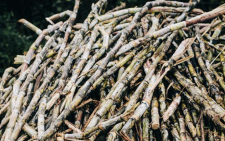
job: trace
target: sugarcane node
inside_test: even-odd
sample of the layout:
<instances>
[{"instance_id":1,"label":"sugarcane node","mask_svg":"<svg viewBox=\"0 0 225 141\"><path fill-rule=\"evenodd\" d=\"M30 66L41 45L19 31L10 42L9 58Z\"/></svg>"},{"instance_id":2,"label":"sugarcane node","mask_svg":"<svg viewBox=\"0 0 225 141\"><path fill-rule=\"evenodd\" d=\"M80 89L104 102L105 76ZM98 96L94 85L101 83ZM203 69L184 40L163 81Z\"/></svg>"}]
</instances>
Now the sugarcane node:
<instances>
[{"instance_id":1,"label":"sugarcane node","mask_svg":"<svg viewBox=\"0 0 225 141\"><path fill-rule=\"evenodd\" d=\"M97 126L99 127L98 128L103 131L104 130L106 129L102 126L102 124L101 124Z\"/></svg>"},{"instance_id":2,"label":"sugarcane node","mask_svg":"<svg viewBox=\"0 0 225 141\"><path fill-rule=\"evenodd\" d=\"M126 116L122 116L121 118L123 121L127 121L129 119L131 115L124 115Z\"/></svg>"},{"instance_id":3,"label":"sugarcane node","mask_svg":"<svg viewBox=\"0 0 225 141\"><path fill-rule=\"evenodd\" d=\"M143 99L142 102L145 102L147 105L148 107L151 103L151 100L147 99Z\"/></svg>"},{"instance_id":4,"label":"sugarcane node","mask_svg":"<svg viewBox=\"0 0 225 141\"><path fill-rule=\"evenodd\" d=\"M139 120L139 116L134 114L130 117L136 121L138 121Z\"/></svg>"}]
</instances>

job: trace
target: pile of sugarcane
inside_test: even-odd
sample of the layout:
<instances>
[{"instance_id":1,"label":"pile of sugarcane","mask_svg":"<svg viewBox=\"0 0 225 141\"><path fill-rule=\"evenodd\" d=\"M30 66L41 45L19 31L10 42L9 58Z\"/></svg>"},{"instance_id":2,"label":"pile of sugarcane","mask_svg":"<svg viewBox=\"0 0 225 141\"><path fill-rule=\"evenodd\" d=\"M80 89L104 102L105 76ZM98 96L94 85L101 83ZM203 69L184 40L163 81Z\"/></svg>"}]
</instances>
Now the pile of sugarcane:
<instances>
[{"instance_id":1,"label":"pile of sugarcane","mask_svg":"<svg viewBox=\"0 0 225 141\"><path fill-rule=\"evenodd\" d=\"M225 3L209 12L205 12L195 7L200 1L192 0L188 3L173 1L149 1L142 7L126 8L124 3L111 10L107 11L107 0L100 0L92 5L92 9L83 23L76 23L76 18L79 11L80 0L75 0L75 5L73 11L68 10L48 17L49 26L42 30L23 18L18 21L39 35L25 54L16 56L14 64L18 64L18 68L7 68L1 78L0 89L0 135L1 141L28 140L94 140L103 141L126 140L130 141L167 140L183 141L200 140L225 140L225 44L225 35L223 30L225 25ZM65 21L60 21L63 17L70 17Z\"/></svg>"}]
</instances>

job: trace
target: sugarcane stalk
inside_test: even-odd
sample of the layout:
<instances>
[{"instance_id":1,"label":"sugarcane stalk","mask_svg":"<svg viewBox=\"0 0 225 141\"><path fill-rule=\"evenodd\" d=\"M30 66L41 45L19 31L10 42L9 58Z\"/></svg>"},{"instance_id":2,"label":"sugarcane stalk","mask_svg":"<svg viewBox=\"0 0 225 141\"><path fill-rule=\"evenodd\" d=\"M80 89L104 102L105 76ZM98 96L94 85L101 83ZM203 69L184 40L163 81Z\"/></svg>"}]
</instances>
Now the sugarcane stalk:
<instances>
[{"instance_id":1,"label":"sugarcane stalk","mask_svg":"<svg viewBox=\"0 0 225 141\"><path fill-rule=\"evenodd\" d=\"M32 30L37 34L40 35L42 32L42 30L37 27L25 19L21 19L17 22L19 22L23 24L27 27ZM48 36L47 34L44 38L47 40L51 39L50 38L49 34ZM53 42L52 46L55 46L53 47L57 46L57 43L56 42ZM61 41L62 39L58 37L57 40L57 41Z\"/></svg>"},{"instance_id":2,"label":"sugarcane stalk","mask_svg":"<svg viewBox=\"0 0 225 141\"><path fill-rule=\"evenodd\" d=\"M113 141L117 139L118 139L118 137L117 132L121 129L125 122L121 122L117 124L111 129L107 138L107 141Z\"/></svg>"},{"instance_id":3,"label":"sugarcane stalk","mask_svg":"<svg viewBox=\"0 0 225 141\"><path fill-rule=\"evenodd\" d=\"M165 86L163 82L160 82L158 86L159 88L160 95L159 96L159 108L160 110L159 109L160 113L161 117L166 110L166 93Z\"/></svg>"},{"instance_id":4,"label":"sugarcane stalk","mask_svg":"<svg viewBox=\"0 0 225 141\"><path fill-rule=\"evenodd\" d=\"M12 73L16 70L14 69L16 68L10 67L6 69L3 74L2 77L0 85L0 90L2 91L3 90L6 83L9 79L10 78L10 74L14 74Z\"/></svg>"},{"instance_id":5,"label":"sugarcane stalk","mask_svg":"<svg viewBox=\"0 0 225 141\"><path fill-rule=\"evenodd\" d=\"M77 114L76 120L75 123L75 127L79 129L81 125L81 122L83 114L83 110L79 110Z\"/></svg>"},{"instance_id":6,"label":"sugarcane stalk","mask_svg":"<svg viewBox=\"0 0 225 141\"><path fill-rule=\"evenodd\" d=\"M173 113L174 113L181 101L181 96L179 95L177 95L172 102L166 111L164 112L163 117L163 121L166 122Z\"/></svg>"},{"instance_id":7,"label":"sugarcane stalk","mask_svg":"<svg viewBox=\"0 0 225 141\"><path fill-rule=\"evenodd\" d=\"M146 16L141 19L141 23L143 28L144 34L145 36L147 33L149 28L149 24L147 24L151 21L149 20L150 14L147 14Z\"/></svg>"},{"instance_id":8,"label":"sugarcane stalk","mask_svg":"<svg viewBox=\"0 0 225 141\"><path fill-rule=\"evenodd\" d=\"M161 123L160 131L162 135L162 140L164 141L168 141L169 139L169 134L167 125L165 123Z\"/></svg>"},{"instance_id":9,"label":"sugarcane stalk","mask_svg":"<svg viewBox=\"0 0 225 141\"><path fill-rule=\"evenodd\" d=\"M150 124L149 117L149 113L150 112L146 111L143 116L142 123L142 140L144 141L148 141L149 139L149 128Z\"/></svg>"},{"instance_id":10,"label":"sugarcane stalk","mask_svg":"<svg viewBox=\"0 0 225 141\"><path fill-rule=\"evenodd\" d=\"M67 120L65 120L65 124L71 129L75 132L78 133L82 133L81 129L80 131L79 128L76 127L71 123Z\"/></svg>"},{"instance_id":11,"label":"sugarcane stalk","mask_svg":"<svg viewBox=\"0 0 225 141\"><path fill-rule=\"evenodd\" d=\"M37 138L38 133L36 133L38 132L26 123L23 127L24 128L22 128L24 132L25 132L33 139Z\"/></svg>"},{"instance_id":12,"label":"sugarcane stalk","mask_svg":"<svg viewBox=\"0 0 225 141\"><path fill-rule=\"evenodd\" d=\"M8 109L7 110L8 106L9 108L10 102L7 102L0 110L0 115L1 115L7 111Z\"/></svg>"},{"instance_id":13,"label":"sugarcane stalk","mask_svg":"<svg viewBox=\"0 0 225 141\"><path fill-rule=\"evenodd\" d=\"M10 118L11 111L11 107L10 109L8 109L4 117L4 118L1 119L0 127L2 128L5 124L7 124Z\"/></svg>"},{"instance_id":14,"label":"sugarcane stalk","mask_svg":"<svg viewBox=\"0 0 225 141\"><path fill-rule=\"evenodd\" d=\"M186 133L185 122L183 117L179 111L177 111L177 114L180 128L180 140L183 141L187 141Z\"/></svg>"},{"instance_id":15,"label":"sugarcane stalk","mask_svg":"<svg viewBox=\"0 0 225 141\"><path fill-rule=\"evenodd\" d=\"M12 86L8 86L10 87L4 89L2 92L1 99L0 97L0 102L1 104L4 103L6 98L11 94L12 94L13 87Z\"/></svg>"},{"instance_id":16,"label":"sugarcane stalk","mask_svg":"<svg viewBox=\"0 0 225 141\"><path fill-rule=\"evenodd\" d=\"M134 87L137 82L142 76L142 72L139 72L133 79L130 83L130 87Z\"/></svg>"},{"instance_id":17,"label":"sugarcane stalk","mask_svg":"<svg viewBox=\"0 0 225 141\"><path fill-rule=\"evenodd\" d=\"M179 133L181 129L180 130L179 121L178 122L177 118L174 114L170 117L170 121L174 124L173 125L176 129ZM167 103L167 108L169 105L169 103ZM168 124L168 122L165 123Z\"/></svg>"},{"instance_id":18,"label":"sugarcane stalk","mask_svg":"<svg viewBox=\"0 0 225 141\"><path fill-rule=\"evenodd\" d=\"M177 130L174 126L172 126L171 133L173 137L174 140L176 141L180 141L180 136Z\"/></svg>"},{"instance_id":19,"label":"sugarcane stalk","mask_svg":"<svg viewBox=\"0 0 225 141\"><path fill-rule=\"evenodd\" d=\"M184 101L183 101L181 105L183 113L185 117L185 121L188 127L192 137L195 138L197 134L197 131L192 118L190 113Z\"/></svg>"},{"instance_id":20,"label":"sugarcane stalk","mask_svg":"<svg viewBox=\"0 0 225 141\"><path fill-rule=\"evenodd\" d=\"M152 100L151 111L151 119L152 123L151 126L153 130L157 130L160 126L159 121L159 114L158 110L159 112L158 105L158 100L156 96L153 96Z\"/></svg>"},{"instance_id":21,"label":"sugarcane stalk","mask_svg":"<svg viewBox=\"0 0 225 141\"><path fill-rule=\"evenodd\" d=\"M110 13L116 11L117 11L126 7L126 3L122 2L121 2L119 6L117 6L111 10L107 11L106 15L108 13Z\"/></svg>"},{"instance_id":22,"label":"sugarcane stalk","mask_svg":"<svg viewBox=\"0 0 225 141\"><path fill-rule=\"evenodd\" d=\"M225 76L225 59L223 53L222 55L221 53L220 58L222 65L222 69L223 67L222 71L223 69L223 76Z\"/></svg>"},{"instance_id":23,"label":"sugarcane stalk","mask_svg":"<svg viewBox=\"0 0 225 141\"><path fill-rule=\"evenodd\" d=\"M59 104L56 104L53 109L51 123L53 123L55 121L59 114L59 108L60 108Z\"/></svg>"},{"instance_id":24,"label":"sugarcane stalk","mask_svg":"<svg viewBox=\"0 0 225 141\"><path fill-rule=\"evenodd\" d=\"M45 118L44 118L46 106L46 97L44 96L41 100L38 111L38 138L42 135L45 130L44 122Z\"/></svg>"},{"instance_id":25,"label":"sugarcane stalk","mask_svg":"<svg viewBox=\"0 0 225 141\"><path fill-rule=\"evenodd\" d=\"M223 77L221 77L213 67L210 67L211 72L212 71L216 78L219 82L220 86L224 89L225 89L225 83L223 79Z\"/></svg>"},{"instance_id":26,"label":"sugarcane stalk","mask_svg":"<svg viewBox=\"0 0 225 141\"><path fill-rule=\"evenodd\" d=\"M28 137L28 135L24 134L22 135L18 138L18 141L23 141L27 139Z\"/></svg>"},{"instance_id":27,"label":"sugarcane stalk","mask_svg":"<svg viewBox=\"0 0 225 141\"><path fill-rule=\"evenodd\" d=\"M63 52L63 51L65 48L70 34L72 29L72 27L74 24L75 20L77 16L78 11L80 2L80 0L75 0L75 3L73 11L71 15L70 16L68 25L66 29L65 35L64 36L63 41L57 55L56 60L58 60L61 56Z\"/></svg>"}]
</instances>

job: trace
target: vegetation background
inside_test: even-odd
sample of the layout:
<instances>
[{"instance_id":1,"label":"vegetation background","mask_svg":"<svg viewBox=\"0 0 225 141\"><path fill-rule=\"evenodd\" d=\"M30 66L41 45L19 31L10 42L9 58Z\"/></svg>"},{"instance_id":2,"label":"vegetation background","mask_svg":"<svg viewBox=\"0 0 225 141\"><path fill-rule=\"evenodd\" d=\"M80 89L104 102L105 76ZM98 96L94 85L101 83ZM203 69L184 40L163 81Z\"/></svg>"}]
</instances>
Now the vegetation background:
<instances>
[{"instance_id":1,"label":"vegetation background","mask_svg":"<svg viewBox=\"0 0 225 141\"><path fill-rule=\"evenodd\" d=\"M23 25L17 22L19 19L24 18L26 19L41 29L47 28L48 23L45 18L57 13L67 10L72 10L74 5L74 0L1 0L0 3L0 76L8 66L13 66L13 61L15 56L23 54L23 52L28 50L30 46L37 37L37 35L32 31L28 29ZM81 0L81 4L78 12L78 16L75 22L83 22L87 16L91 8L91 4L97 2L97 0ZM148 0L108 0L108 4L107 8L111 9L120 4L120 2L125 2L128 7L143 6ZM201 0L197 7L203 9L204 11L208 11L216 7L225 2L225 0ZM179 0L181 1L188 2L188 0Z\"/></svg>"}]
</instances>

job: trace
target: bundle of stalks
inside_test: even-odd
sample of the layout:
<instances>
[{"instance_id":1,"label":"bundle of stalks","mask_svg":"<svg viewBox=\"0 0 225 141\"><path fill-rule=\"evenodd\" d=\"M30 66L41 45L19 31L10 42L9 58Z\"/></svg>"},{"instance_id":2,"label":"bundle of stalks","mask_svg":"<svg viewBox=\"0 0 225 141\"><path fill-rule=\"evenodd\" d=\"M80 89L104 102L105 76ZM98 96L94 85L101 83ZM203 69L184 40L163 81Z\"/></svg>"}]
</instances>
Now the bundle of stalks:
<instances>
[{"instance_id":1,"label":"bundle of stalks","mask_svg":"<svg viewBox=\"0 0 225 141\"><path fill-rule=\"evenodd\" d=\"M109 141L120 140L138 140L142 141L155 140L170 140L183 141L200 140L204 141L208 136L210 140L225 140L225 84L224 80L225 74L225 36L224 32L225 20L225 4L218 7L207 13L196 7L200 0L192 0L188 3L173 1L148 1L143 7L127 8L125 2L111 10L107 11L107 0L100 0L92 5L92 9L83 23L76 23L76 18L79 13L80 0L75 0L74 9L55 14L46 18L50 25L43 31L25 19L18 21L39 35L25 55L18 55L15 59L16 68L10 67L6 69L0 80L0 137L2 141L27 140L105 140ZM66 16L70 17L65 21L59 21Z\"/></svg>"}]
</instances>

